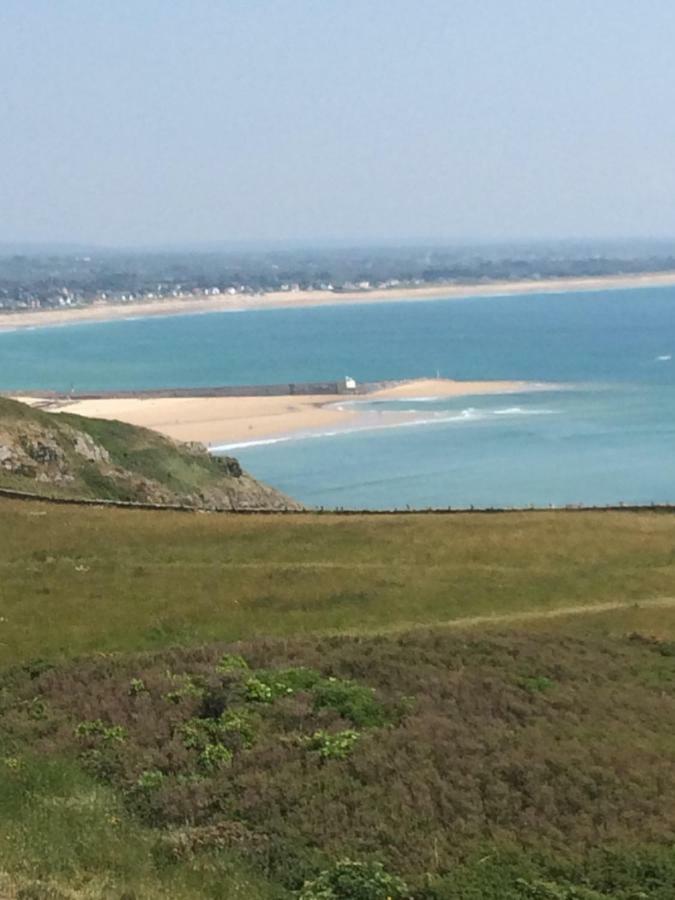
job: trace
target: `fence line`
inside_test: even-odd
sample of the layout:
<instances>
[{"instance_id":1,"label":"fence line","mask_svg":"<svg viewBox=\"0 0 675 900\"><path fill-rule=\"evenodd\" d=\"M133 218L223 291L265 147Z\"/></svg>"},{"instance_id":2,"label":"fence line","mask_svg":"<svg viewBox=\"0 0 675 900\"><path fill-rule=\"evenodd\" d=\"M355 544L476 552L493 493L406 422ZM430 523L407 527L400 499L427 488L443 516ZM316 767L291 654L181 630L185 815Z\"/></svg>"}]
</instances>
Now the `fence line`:
<instances>
[{"instance_id":1,"label":"fence line","mask_svg":"<svg viewBox=\"0 0 675 900\"><path fill-rule=\"evenodd\" d=\"M192 513L210 513L224 515L266 515L295 516L299 515L376 516L401 515L411 516L428 515L449 515L522 513L611 512L644 512L675 513L675 504L671 503L592 505L575 504L539 506L531 505L519 507L437 507L421 509L417 508L362 509L354 508L308 508L304 509L243 507L230 509L211 509L179 504L163 504L105 499L53 497L12 489L0 488L0 498L12 499L29 502L40 502L61 505L99 507Z\"/></svg>"}]
</instances>

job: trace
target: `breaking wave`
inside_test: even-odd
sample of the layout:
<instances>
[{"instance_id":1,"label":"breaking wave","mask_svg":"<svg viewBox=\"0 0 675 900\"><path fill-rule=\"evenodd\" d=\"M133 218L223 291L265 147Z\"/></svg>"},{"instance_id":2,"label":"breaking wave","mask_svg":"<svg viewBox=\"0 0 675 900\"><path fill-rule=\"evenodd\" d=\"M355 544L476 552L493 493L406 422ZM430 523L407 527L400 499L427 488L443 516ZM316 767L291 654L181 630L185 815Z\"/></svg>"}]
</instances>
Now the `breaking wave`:
<instances>
[{"instance_id":1,"label":"breaking wave","mask_svg":"<svg viewBox=\"0 0 675 900\"><path fill-rule=\"evenodd\" d=\"M360 424L317 431L302 431L273 437L219 444L210 448L210 452L216 453L304 440L334 437L361 433L404 428L415 428L436 425L484 421L496 416L516 416L547 415L554 414L555 410L545 409L526 409L519 407L489 410L480 410L473 407L468 407L458 413L446 414L441 412L421 417L417 416L402 420L398 418L399 413L390 413L391 417L396 417L396 421L364 421ZM379 413L380 419L387 418L388 413Z\"/></svg>"}]
</instances>

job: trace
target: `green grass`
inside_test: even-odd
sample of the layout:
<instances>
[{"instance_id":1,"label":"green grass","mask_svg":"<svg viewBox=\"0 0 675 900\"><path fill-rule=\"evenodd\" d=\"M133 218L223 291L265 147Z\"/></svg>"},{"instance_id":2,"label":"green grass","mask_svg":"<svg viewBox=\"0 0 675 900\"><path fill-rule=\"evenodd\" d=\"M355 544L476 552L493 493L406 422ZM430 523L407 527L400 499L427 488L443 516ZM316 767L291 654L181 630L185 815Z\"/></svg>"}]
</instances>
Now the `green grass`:
<instances>
[{"instance_id":1,"label":"green grass","mask_svg":"<svg viewBox=\"0 0 675 900\"><path fill-rule=\"evenodd\" d=\"M286 636L328 632L364 632L452 622L476 616L546 613L560 608L615 603L637 603L675 595L675 516L655 513L564 513L350 517L302 515L289 518L168 513L64 507L2 500L0 508L0 665L36 657L51 658L90 652L136 650L207 640L233 641L259 635ZM653 631L675 634L674 613L668 608L644 610ZM587 619L590 628L603 623L631 619L629 611Z\"/></svg>"},{"instance_id":2,"label":"green grass","mask_svg":"<svg viewBox=\"0 0 675 900\"><path fill-rule=\"evenodd\" d=\"M201 858L181 867L158 865L153 856L158 836L130 816L119 793L88 775L74 759L25 754L21 756L5 756L0 762L0 897L14 896L3 892L3 869L9 888L19 889L19 896L28 900L49 900L133 898L140 900L197 900L206 896L219 900L272 900L275 894L265 880L234 858Z\"/></svg>"},{"instance_id":3,"label":"green grass","mask_svg":"<svg viewBox=\"0 0 675 900\"><path fill-rule=\"evenodd\" d=\"M83 508L0 500L0 894L25 900L292 899L301 885L344 858L379 862L407 881L416 900L667 900L675 877L675 741L672 734L675 672L675 516L659 513L548 513L394 516L239 516ZM261 702L250 681L274 686L270 702Z\"/></svg>"}]
</instances>

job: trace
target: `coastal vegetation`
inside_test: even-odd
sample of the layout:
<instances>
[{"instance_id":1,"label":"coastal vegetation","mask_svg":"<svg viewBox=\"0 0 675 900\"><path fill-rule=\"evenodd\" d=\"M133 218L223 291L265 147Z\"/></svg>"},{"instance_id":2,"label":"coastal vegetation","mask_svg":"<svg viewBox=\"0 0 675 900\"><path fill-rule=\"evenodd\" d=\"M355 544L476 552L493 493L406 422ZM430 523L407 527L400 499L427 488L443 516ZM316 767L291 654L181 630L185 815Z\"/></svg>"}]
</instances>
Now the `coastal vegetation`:
<instances>
[{"instance_id":1,"label":"coastal vegetation","mask_svg":"<svg viewBox=\"0 0 675 900\"><path fill-rule=\"evenodd\" d=\"M0 396L0 488L30 492L53 498L74 498L176 505L210 509L273 508L300 508L298 504L274 489L258 482L242 470L235 458L211 456L202 445L178 443L154 432L115 421L107 421L63 413L52 414Z\"/></svg>"},{"instance_id":2,"label":"coastal vegetation","mask_svg":"<svg viewBox=\"0 0 675 900\"><path fill-rule=\"evenodd\" d=\"M26 900L110 898L259 898L263 900L461 900L667 900L675 880L675 752L671 732L675 687L674 517L663 513L538 513L348 517L306 514L290 518L65 507L0 499L0 892Z\"/></svg>"},{"instance_id":3,"label":"coastal vegetation","mask_svg":"<svg viewBox=\"0 0 675 900\"><path fill-rule=\"evenodd\" d=\"M0 557L2 613L0 659L13 664L37 657L54 659L94 652L140 651L201 642L246 640L259 635L290 637L321 633L368 633L473 620L483 629L496 617L523 617L553 615L570 608L585 610L583 630L602 628L607 620L625 634L647 617L660 635L675 625L675 615L667 604L675 594L675 516L658 512L562 512L442 515L369 515L297 514L291 517L223 515L74 507L0 499ZM607 618L601 613L608 607L620 607Z\"/></svg>"}]
</instances>

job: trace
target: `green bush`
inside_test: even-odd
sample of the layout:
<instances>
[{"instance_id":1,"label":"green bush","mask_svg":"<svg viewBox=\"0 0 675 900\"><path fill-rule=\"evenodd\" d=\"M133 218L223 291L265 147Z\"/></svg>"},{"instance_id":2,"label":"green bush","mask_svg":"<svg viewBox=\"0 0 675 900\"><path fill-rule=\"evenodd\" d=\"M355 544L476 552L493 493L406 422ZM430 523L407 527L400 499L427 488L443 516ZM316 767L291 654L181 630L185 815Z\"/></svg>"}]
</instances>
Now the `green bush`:
<instances>
[{"instance_id":1,"label":"green bush","mask_svg":"<svg viewBox=\"0 0 675 900\"><path fill-rule=\"evenodd\" d=\"M192 749L198 751L198 764L202 772L212 772L231 763L234 755L232 750L222 742L227 736L236 732L230 721L199 719L190 719L181 726L179 732L187 749Z\"/></svg>"},{"instance_id":2,"label":"green bush","mask_svg":"<svg viewBox=\"0 0 675 900\"><path fill-rule=\"evenodd\" d=\"M291 695L299 691L311 691L321 680L320 674L312 669L300 667L281 670L261 670L246 682L247 698L255 702L271 703L278 698Z\"/></svg>"},{"instance_id":3,"label":"green bush","mask_svg":"<svg viewBox=\"0 0 675 900\"><path fill-rule=\"evenodd\" d=\"M209 743L204 746L199 755L199 764L201 769L207 772L212 772L218 769L231 765L233 757L233 752L220 743Z\"/></svg>"},{"instance_id":4,"label":"green bush","mask_svg":"<svg viewBox=\"0 0 675 900\"><path fill-rule=\"evenodd\" d=\"M555 682L547 676L541 675L537 675L533 676L527 676L520 679L520 685L526 690L531 693L543 693L549 690L554 686Z\"/></svg>"},{"instance_id":5,"label":"green bush","mask_svg":"<svg viewBox=\"0 0 675 900\"><path fill-rule=\"evenodd\" d=\"M159 770L146 770L141 773L136 782L136 786L142 790L146 790L150 791L158 789L162 784L164 780L164 773Z\"/></svg>"},{"instance_id":6,"label":"green bush","mask_svg":"<svg viewBox=\"0 0 675 900\"><path fill-rule=\"evenodd\" d=\"M191 676L186 674L170 674L169 676L172 682L176 685L175 689L165 694L163 699L176 704L185 698L201 698L203 694L203 690L196 684Z\"/></svg>"},{"instance_id":7,"label":"green bush","mask_svg":"<svg viewBox=\"0 0 675 900\"><path fill-rule=\"evenodd\" d=\"M135 696L147 692L147 688L144 682L141 678L131 678L129 685L129 696Z\"/></svg>"},{"instance_id":8,"label":"green bush","mask_svg":"<svg viewBox=\"0 0 675 900\"><path fill-rule=\"evenodd\" d=\"M350 755L360 736L356 730L346 730L335 733L331 733L321 730L304 739L304 745L310 750L317 751L320 757L324 759L345 759Z\"/></svg>"},{"instance_id":9,"label":"green bush","mask_svg":"<svg viewBox=\"0 0 675 900\"><path fill-rule=\"evenodd\" d=\"M215 668L219 673L226 674L234 672L248 671L249 668L248 664L244 658L238 655L230 654L224 654Z\"/></svg>"},{"instance_id":10,"label":"green bush","mask_svg":"<svg viewBox=\"0 0 675 900\"><path fill-rule=\"evenodd\" d=\"M404 900L410 896L409 888L402 879L387 872L380 862L358 862L343 860L334 865L332 869L322 872L315 880L305 883L300 893L300 900Z\"/></svg>"},{"instance_id":11,"label":"green bush","mask_svg":"<svg viewBox=\"0 0 675 900\"><path fill-rule=\"evenodd\" d=\"M314 709L330 708L338 712L341 717L350 721L358 727L376 727L386 724L388 718L385 709L375 698L373 689L347 680L332 678L322 679L313 686Z\"/></svg>"},{"instance_id":12,"label":"green bush","mask_svg":"<svg viewBox=\"0 0 675 900\"><path fill-rule=\"evenodd\" d=\"M256 729L253 716L246 710L240 710L235 709L224 711L217 722L218 730L224 734L234 734L239 736L243 746L248 747L252 746L256 733Z\"/></svg>"},{"instance_id":13,"label":"green bush","mask_svg":"<svg viewBox=\"0 0 675 900\"><path fill-rule=\"evenodd\" d=\"M123 743L127 737L127 732L125 728L119 725L107 726L99 719L95 720L88 720L80 722L75 729L75 736L79 738L98 738L107 743Z\"/></svg>"},{"instance_id":14,"label":"green bush","mask_svg":"<svg viewBox=\"0 0 675 900\"><path fill-rule=\"evenodd\" d=\"M268 683L273 683L278 686L278 689L287 692L310 691L321 679L321 674L311 668L301 667L272 671L266 673L261 677Z\"/></svg>"},{"instance_id":15,"label":"green bush","mask_svg":"<svg viewBox=\"0 0 675 900\"><path fill-rule=\"evenodd\" d=\"M190 719L180 726L179 733L183 740L184 746L188 749L201 749L210 739L210 733L208 729L208 720L196 719Z\"/></svg>"},{"instance_id":16,"label":"green bush","mask_svg":"<svg viewBox=\"0 0 675 900\"><path fill-rule=\"evenodd\" d=\"M271 686L256 677L252 677L246 681L246 699L252 702L265 703L273 703L277 695Z\"/></svg>"}]
</instances>

